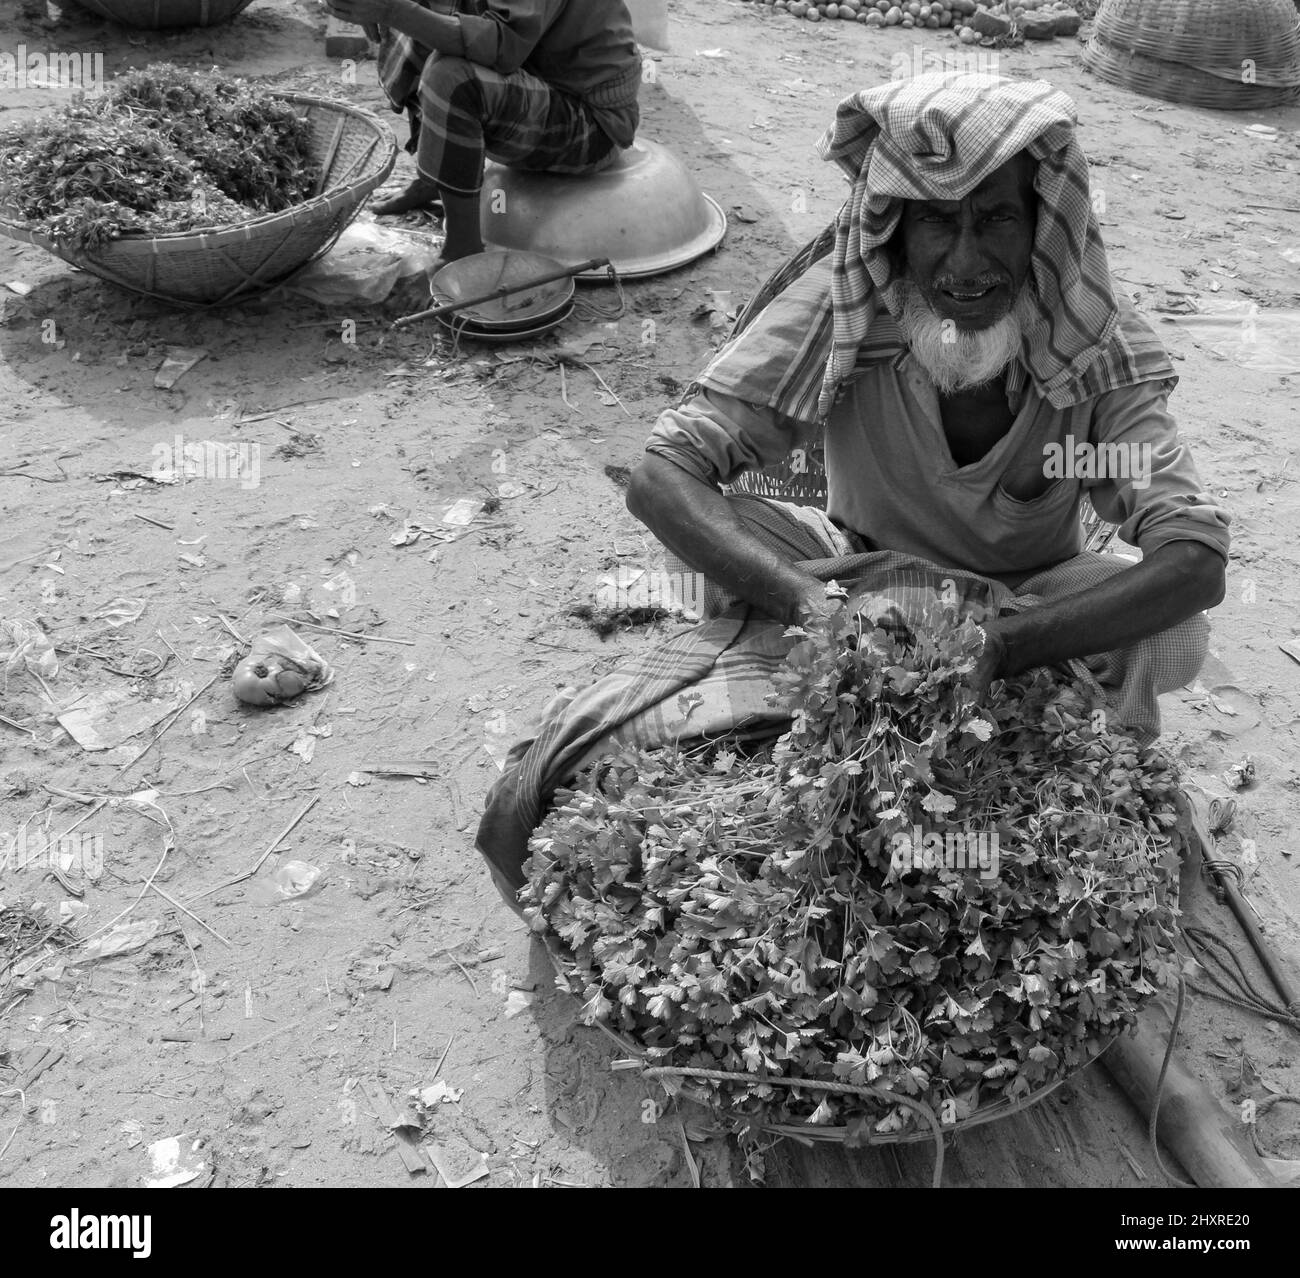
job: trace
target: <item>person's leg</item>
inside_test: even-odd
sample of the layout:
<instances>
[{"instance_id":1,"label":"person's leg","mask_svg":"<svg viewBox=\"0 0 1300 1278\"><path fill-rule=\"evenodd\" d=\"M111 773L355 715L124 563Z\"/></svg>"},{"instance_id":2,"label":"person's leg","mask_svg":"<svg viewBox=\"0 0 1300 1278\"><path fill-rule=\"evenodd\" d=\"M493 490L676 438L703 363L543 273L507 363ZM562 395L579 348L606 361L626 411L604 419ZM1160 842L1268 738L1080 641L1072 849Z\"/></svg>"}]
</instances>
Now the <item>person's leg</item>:
<instances>
[{"instance_id":1,"label":"person's leg","mask_svg":"<svg viewBox=\"0 0 1300 1278\"><path fill-rule=\"evenodd\" d=\"M372 207L377 215L401 214L419 207L442 212L446 235L440 261L447 262L482 251L479 215L479 199L485 154L485 125L492 110L519 110L520 102L503 103L497 93L490 100L483 90L484 83L511 79L462 58L433 54L426 61L420 75L417 100L410 110L417 176L401 193Z\"/></svg>"},{"instance_id":2,"label":"person's leg","mask_svg":"<svg viewBox=\"0 0 1300 1278\"><path fill-rule=\"evenodd\" d=\"M429 57L420 76L417 180L401 195L381 206L384 212L401 212L441 197L445 212L446 240L442 256L445 262L482 251L480 199L485 157L519 168L576 174L599 170L615 158L617 149L580 100L556 90L546 82L523 70L506 75L463 59L447 56Z\"/></svg>"},{"instance_id":3,"label":"person's leg","mask_svg":"<svg viewBox=\"0 0 1300 1278\"><path fill-rule=\"evenodd\" d=\"M498 98L497 109L490 111L485 126L487 156L507 166L524 171L584 176L601 170L616 161L621 150L600 127L587 104L523 70L509 77L506 85L485 84L485 93Z\"/></svg>"},{"instance_id":4,"label":"person's leg","mask_svg":"<svg viewBox=\"0 0 1300 1278\"><path fill-rule=\"evenodd\" d=\"M436 184L419 176L417 171L417 176L405 189L394 196L371 204L370 211L376 216L400 215L415 209L426 209L436 217L443 218L444 212ZM404 149L411 154L417 153L420 130L418 95L407 103L409 137Z\"/></svg>"},{"instance_id":5,"label":"person's leg","mask_svg":"<svg viewBox=\"0 0 1300 1278\"><path fill-rule=\"evenodd\" d=\"M482 252L480 198L485 158L489 153L508 162L524 157L549 159L553 154L572 161L575 147L594 153L596 148L588 130L575 128L575 118L583 113L541 79L523 71L505 75L461 58L442 56L428 59L420 77L419 101L420 131L416 156L420 182L406 194L405 203L439 193L445 210L444 262ZM599 150L603 157L609 144Z\"/></svg>"}]
</instances>

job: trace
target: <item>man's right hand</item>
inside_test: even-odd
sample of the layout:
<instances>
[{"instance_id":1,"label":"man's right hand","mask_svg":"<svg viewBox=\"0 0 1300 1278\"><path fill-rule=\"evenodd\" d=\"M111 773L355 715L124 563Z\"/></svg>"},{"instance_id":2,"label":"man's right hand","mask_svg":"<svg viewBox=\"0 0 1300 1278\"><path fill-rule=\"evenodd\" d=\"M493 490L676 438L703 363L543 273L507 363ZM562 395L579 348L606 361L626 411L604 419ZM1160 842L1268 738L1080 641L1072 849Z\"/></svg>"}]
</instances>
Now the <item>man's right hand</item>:
<instances>
[{"instance_id":1,"label":"man's right hand","mask_svg":"<svg viewBox=\"0 0 1300 1278\"><path fill-rule=\"evenodd\" d=\"M824 628L833 623L848 602L846 594L838 590L833 592L819 580L811 578L811 585L800 598L794 624L809 630Z\"/></svg>"},{"instance_id":2,"label":"man's right hand","mask_svg":"<svg viewBox=\"0 0 1300 1278\"><path fill-rule=\"evenodd\" d=\"M651 453L634 470L627 498L628 509L677 557L731 594L749 602L769 616L789 624L801 624L828 606L824 584L796 567L753 534L721 491L661 457Z\"/></svg>"}]
</instances>

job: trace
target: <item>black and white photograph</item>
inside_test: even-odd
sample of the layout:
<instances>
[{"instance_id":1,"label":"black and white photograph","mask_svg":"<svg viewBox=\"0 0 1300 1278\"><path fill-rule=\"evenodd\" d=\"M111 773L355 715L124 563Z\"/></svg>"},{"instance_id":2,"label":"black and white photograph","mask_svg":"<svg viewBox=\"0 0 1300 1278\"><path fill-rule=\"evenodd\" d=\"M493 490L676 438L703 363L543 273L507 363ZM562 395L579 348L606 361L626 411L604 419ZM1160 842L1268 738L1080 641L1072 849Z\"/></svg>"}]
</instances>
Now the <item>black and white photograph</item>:
<instances>
[{"instance_id":1,"label":"black and white photograph","mask_svg":"<svg viewBox=\"0 0 1300 1278\"><path fill-rule=\"evenodd\" d=\"M63 1250L176 1263L247 1263L250 1244L193 1200L136 1189L842 1189L884 1192L893 1229L940 1242L926 1189L1108 1191L1082 1199L968 1198L960 1228L1075 1211L1026 1235L1087 1264L1126 1251L1245 1252L1285 1242L1283 1206L1241 1191L1300 1186L1300 0L0 0L0 1188L37 1190L12 1241L39 1265ZM249 1217L307 1259L342 1260L328 1226L247 1196ZM416 1244L385 1199L361 1218L414 1260Z\"/></svg>"}]
</instances>

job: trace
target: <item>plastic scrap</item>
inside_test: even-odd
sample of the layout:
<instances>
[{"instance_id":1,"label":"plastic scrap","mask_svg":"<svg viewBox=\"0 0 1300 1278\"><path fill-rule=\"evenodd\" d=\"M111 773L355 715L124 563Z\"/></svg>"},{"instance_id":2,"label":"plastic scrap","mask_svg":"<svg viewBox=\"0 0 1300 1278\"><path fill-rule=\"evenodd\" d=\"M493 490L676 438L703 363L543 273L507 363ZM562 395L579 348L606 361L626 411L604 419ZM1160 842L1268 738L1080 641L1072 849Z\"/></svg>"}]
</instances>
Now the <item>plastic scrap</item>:
<instances>
[{"instance_id":1,"label":"plastic scrap","mask_svg":"<svg viewBox=\"0 0 1300 1278\"><path fill-rule=\"evenodd\" d=\"M75 702L56 716L59 723L84 750L93 751L112 749L156 724L175 711L193 696L195 689L189 681L181 681L169 696L145 702L128 690L117 688L82 693Z\"/></svg>"},{"instance_id":2,"label":"plastic scrap","mask_svg":"<svg viewBox=\"0 0 1300 1278\"><path fill-rule=\"evenodd\" d=\"M327 306L350 304L377 304L388 298L399 281L424 272L438 258L440 246L431 242L413 240L407 232L366 221L357 221L346 228L328 253L296 276L285 290L291 294Z\"/></svg>"},{"instance_id":3,"label":"plastic scrap","mask_svg":"<svg viewBox=\"0 0 1300 1278\"><path fill-rule=\"evenodd\" d=\"M318 867L299 860L292 860L279 867L272 877L279 898L285 900L300 898L311 892L321 878L322 872Z\"/></svg>"},{"instance_id":4,"label":"plastic scrap","mask_svg":"<svg viewBox=\"0 0 1300 1278\"><path fill-rule=\"evenodd\" d=\"M58 673L58 662L52 640L35 621L16 621L0 621L0 661L4 666L6 677L24 668L47 679L53 679Z\"/></svg>"},{"instance_id":5,"label":"plastic scrap","mask_svg":"<svg viewBox=\"0 0 1300 1278\"><path fill-rule=\"evenodd\" d=\"M203 1141L195 1140L184 1147L189 1138L182 1136L161 1139L147 1146L150 1170L143 1180L146 1188L171 1188L186 1184L196 1179L206 1171L207 1165L202 1155Z\"/></svg>"}]
</instances>

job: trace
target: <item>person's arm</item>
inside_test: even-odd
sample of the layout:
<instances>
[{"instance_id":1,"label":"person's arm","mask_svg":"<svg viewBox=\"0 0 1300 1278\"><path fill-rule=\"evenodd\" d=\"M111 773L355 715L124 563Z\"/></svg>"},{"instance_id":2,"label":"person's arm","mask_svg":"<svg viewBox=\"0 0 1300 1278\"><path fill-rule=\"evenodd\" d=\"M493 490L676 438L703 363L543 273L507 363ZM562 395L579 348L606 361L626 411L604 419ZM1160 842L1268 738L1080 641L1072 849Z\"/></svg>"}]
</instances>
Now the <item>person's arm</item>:
<instances>
[{"instance_id":1,"label":"person's arm","mask_svg":"<svg viewBox=\"0 0 1300 1278\"><path fill-rule=\"evenodd\" d=\"M341 20L362 26L386 28L410 37L424 48L455 56L468 56L461 20L455 13L455 0L427 0L426 4L416 3L412 0L326 0L328 11Z\"/></svg>"},{"instance_id":2,"label":"person's arm","mask_svg":"<svg viewBox=\"0 0 1300 1278\"><path fill-rule=\"evenodd\" d=\"M1120 538L1143 551L1142 562L1087 590L988 625L989 649L976 674L975 683L1049 664L1126 647L1218 604L1224 597L1230 516L1201 482L1189 450L1167 408L1169 385L1152 381L1102 395L1095 404L1089 439L1105 472L1089 485L1088 496L1101 517L1121 525Z\"/></svg>"},{"instance_id":3,"label":"person's arm","mask_svg":"<svg viewBox=\"0 0 1300 1278\"><path fill-rule=\"evenodd\" d=\"M992 679L1010 676L1031 668L1124 648L1220 603L1225 593L1224 561L1217 551L1197 541L1180 540L1164 543L1140 563L1087 590L986 624L988 639L985 654L971 680L980 693Z\"/></svg>"},{"instance_id":4,"label":"person's arm","mask_svg":"<svg viewBox=\"0 0 1300 1278\"><path fill-rule=\"evenodd\" d=\"M464 58L508 75L518 70L532 53L545 29L546 0L490 0L482 14L456 14L454 0L429 0L428 5L409 0L326 0L330 12L347 22L382 26L409 36L427 49Z\"/></svg>"},{"instance_id":5,"label":"person's arm","mask_svg":"<svg viewBox=\"0 0 1300 1278\"><path fill-rule=\"evenodd\" d=\"M649 452L632 474L627 496L628 511L645 524L672 553L731 593L746 600L770 616L790 624L802 624L830 610L824 583L790 565L749 531L720 490L662 456Z\"/></svg>"},{"instance_id":6,"label":"person's arm","mask_svg":"<svg viewBox=\"0 0 1300 1278\"><path fill-rule=\"evenodd\" d=\"M793 447L806 440L807 428L764 407L711 390L703 390L679 408L662 413L650 437L645 458L632 474L627 499L628 509L654 532L660 541L689 566L776 619L795 625L827 611L824 583L795 568L752 534L719 488L748 470L759 469L788 457Z\"/></svg>"}]
</instances>

